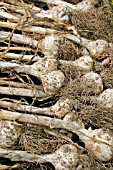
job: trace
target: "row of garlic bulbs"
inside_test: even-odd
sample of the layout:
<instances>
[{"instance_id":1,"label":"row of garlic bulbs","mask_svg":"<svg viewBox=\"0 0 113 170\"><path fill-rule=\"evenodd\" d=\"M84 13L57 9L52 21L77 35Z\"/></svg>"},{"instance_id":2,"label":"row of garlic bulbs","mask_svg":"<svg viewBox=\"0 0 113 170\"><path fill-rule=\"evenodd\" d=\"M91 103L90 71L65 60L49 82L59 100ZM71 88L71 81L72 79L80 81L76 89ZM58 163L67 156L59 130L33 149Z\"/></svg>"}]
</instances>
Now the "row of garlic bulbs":
<instances>
[{"instance_id":1,"label":"row of garlic bulbs","mask_svg":"<svg viewBox=\"0 0 113 170\"><path fill-rule=\"evenodd\" d=\"M71 122L70 116L71 118L72 114L71 115L70 113L68 118L68 113L61 122L61 128L63 128L69 130L78 135L82 142L84 142L86 148L97 158L102 161L108 161L112 158L113 152L112 153L113 143L113 138L110 131L108 130L98 129L92 130L90 127L87 131L87 128L86 130L83 123L77 121ZM91 57L89 56L82 56L71 64L74 66L74 63L77 69L82 72L83 76L82 75L82 79L86 87L90 89L93 93L98 95L97 100L98 104L103 104L104 107L108 107L108 108L112 107L112 100L113 96L111 92L113 91L112 89L108 89L103 92L103 84L100 75L97 74L90 70L93 70L93 61ZM54 60L55 62L55 66L56 66L56 59L52 59L54 55L51 56L46 56L45 58L41 59L32 65L30 66L22 66L18 64L8 63L4 64L4 62L1 62L1 67L4 66L4 68L12 68L16 71L18 72L31 73L31 75L37 75L38 78L42 78L42 82L43 82L43 78L42 77L54 72L54 68L55 68L57 74L60 79L61 77L61 85L57 87L57 91L61 88L64 78L62 80L62 76L60 76L60 70L58 73L57 68L58 67L53 67ZM21 127L17 128L17 124L14 123L9 121L3 122L1 120L1 135L3 139L4 137L4 141L6 141L6 146L9 147L13 145L17 140L20 135L21 129ZM74 124L74 129L71 129L71 126L67 123ZM55 79L55 82L59 83L54 75L53 74L53 79ZM3 146L4 148L5 144L5 143L1 141L2 148ZM68 62L64 61L64 64L70 64ZM52 80L50 75L50 81L54 84ZM10 140L7 140L9 137L9 133L10 135ZM51 94L55 94L56 90ZM64 121L66 126L63 125ZM60 121L57 118L56 121ZM11 133L13 129L14 133ZM44 91L48 93L48 88L47 91ZM63 60L61 62L63 65ZM11 127L9 128L7 130L7 127ZM51 88L51 84L49 87ZM50 126L50 124L47 125ZM83 66L83 71L82 69Z\"/></svg>"},{"instance_id":2,"label":"row of garlic bulbs","mask_svg":"<svg viewBox=\"0 0 113 170\"><path fill-rule=\"evenodd\" d=\"M93 61L91 57L96 58L101 57L101 54L111 48L112 44L108 43L104 40L91 41L73 34L62 34L61 37L65 37L84 47L83 54L84 56L80 57L80 58L73 62L65 61L61 61L60 60L61 64L69 65L71 64L83 74L82 78L85 83L85 86L90 89L93 93L98 95L97 99L97 103L104 107L111 108L113 105L112 100L113 102L113 89L108 89L103 92L103 84L101 78L98 74L93 72ZM31 66L25 65L23 66L18 64L1 62L0 63L1 68L12 68L16 71L30 74L35 76L41 80L43 85L44 91L50 95L54 95L61 88L65 78L64 74L59 70L57 70L57 61L55 56L57 56L60 37L56 35L51 35L40 41L38 45L41 50L46 57L44 59L40 59ZM54 121L59 122L60 127L70 131L78 135L82 142L84 142L86 148L98 159L102 161L108 161L112 159L113 153L113 136L109 130L97 129L93 130L90 128L87 130L82 122L76 121L71 121L72 114L67 114L63 120L55 119ZM0 145L3 147L10 147L15 144L19 137L21 133L21 126L20 126L14 122L8 121L1 121L0 124L1 128L0 133L2 138L0 140ZM69 16L63 18L63 22L67 22ZM64 14L56 12L60 15L60 18ZM14 120L11 116L9 120ZM58 126L53 124L53 128ZM48 126L52 126L51 125L48 121ZM50 118L48 119L52 121L54 119ZM21 118L20 122L24 121ZM56 0L54 3L58 3ZM44 117L42 117L44 123ZM87 7L86 3L84 3ZM74 151L73 149L73 153L75 153ZM48 2L47 0L44 1ZM77 150L76 153L77 156ZM82 6L83 8L83 3ZM63 8L64 10L64 5Z\"/></svg>"}]
</instances>

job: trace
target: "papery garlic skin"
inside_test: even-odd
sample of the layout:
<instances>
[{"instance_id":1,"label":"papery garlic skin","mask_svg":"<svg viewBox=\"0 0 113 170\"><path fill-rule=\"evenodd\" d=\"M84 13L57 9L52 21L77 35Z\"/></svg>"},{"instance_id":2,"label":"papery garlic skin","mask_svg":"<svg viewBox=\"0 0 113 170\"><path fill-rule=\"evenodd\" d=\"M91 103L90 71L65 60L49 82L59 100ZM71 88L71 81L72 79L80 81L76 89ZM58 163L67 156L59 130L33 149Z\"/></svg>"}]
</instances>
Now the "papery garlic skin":
<instances>
[{"instance_id":1,"label":"papery garlic skin","mask_svg":"<svg viewBox=\"0 0 113 170\"><path fill-rule=\"evenodd\" d=\"M97 104L103 107L104 108L106 108L111 109L113 106L113 89L107 89L101 93L96 99Z\"/></svg>"},{"instance_id":2,"label":"papery garlic skin","mask_svg":"<svg viewBox=\"0 0 113 170\"><path fill-rule=\"evenodd\" d=\"M18 140L21 133L21 128L16 125L16 123L11 121L2 121L1 119L0 124L0 145L2 148L6 148L9 147L14 146L14 145Z\"/></svg>"},{"instance_id":3,"label":"papery garlic skin","mask_svg":"<svg viewBox=\"0 0 113 170\"><path fill-rule=\"evenodd\" d=\"M54 35L50 35L49 37L49 35L44 38L45 39L40 40L39 44L38 45L38 46L41 50L42 53L47 56L54 56L58 54L59 44L59 40L58 36Z\"/></svg>"},{"instance_id":4,"label":"papery garlic skin","mask_svg":"<svg viewBox=\"0 0 113 170\"><path fill-rule=\"evenodd\" d=\"M41 80L42 80L43 87L45 92L50 95L52 95L56 93L57 91L58 93L58 90L62 87L65 77L63 73L61 71L57 70L58 71L53 71L45 75L43 75Z\"/></svg>"},{"instance_id":5,"label":"papery garlic skin","mask_svg":"<svg viewBox=\"0 0 113 170\"><path fill-rule=\"evenodd\" d=\"M94 72L90 72L86 74L82 77L83 83L85 88L87 88L87 92L88 91L95 94L100 94L103 90L103 85L102 80L99 74L98 74Z\"/></svg>"}]
</instances>

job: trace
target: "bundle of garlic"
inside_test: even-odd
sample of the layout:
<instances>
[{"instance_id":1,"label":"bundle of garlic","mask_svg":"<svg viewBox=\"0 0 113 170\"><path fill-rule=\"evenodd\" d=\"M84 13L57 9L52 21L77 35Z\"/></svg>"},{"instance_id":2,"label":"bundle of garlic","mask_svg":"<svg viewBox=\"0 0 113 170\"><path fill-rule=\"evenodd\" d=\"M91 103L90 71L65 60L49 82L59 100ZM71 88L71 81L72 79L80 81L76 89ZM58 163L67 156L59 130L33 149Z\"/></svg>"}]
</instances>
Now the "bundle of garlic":
<instances>
[{"instance_id":1,"label":"bundle of garlic","mask_svg":"<svg viewBox=\"0 0 113 170\"><path fill-rule=\"evenodd\" d=\"M51 128L58 128L65 129L74 133L78 135L82 142L84 142L85 146L91 154L101 161L107 162L108 161L112 159L113 153L113 136L111 131L102 129L98 129L92 130L90 127L88 130L84 128L84 124L79 120L73 120L73 114L71 113L67 114L65 118L62 120L56 118L52 118L44 116L39 116L24 114L16 112L7 111L5 110L1 110L0 113L0 119L5 120L16 120L17 122L34 124L43 126L47 126Z\"/></svg>"},{"instance_id":2,"label":"bundle of garlic","mask_svg":"<svg viewBox=\"0 0 113 170\"><path fill-rule=\"evenodd\" d=\"M56 34L53 36L54 35L45 38L45 39L40 42L42 43L38 43L38 41L31 39L28 37L24 35L13 34L12 38L10 39L14 42L19 43L28 44L35 47L39 46L44 54L45 55L56 55L57 51L58 51L59 41L62 38L60 37L65 37L72 41L85 47L85 48L83 51L83 55L86 48L88 50L87 53L89 52L92 57L97 58L104 58L110 51L111 50L110 43L108 43L104 40L99 40L93 41L85 39L79 36L77 32L73 26L68 25L64 25L64 29L65 28L68 30L72 30L73 32L76 36L75 36L72 34L68 34L63 31L59 31L59 30L34 26L35 22L34 22L33 26L25 26L27 25L20 27L21 23L20 21L19 26L14 23L9 22L11 23L10 24L7 22L2 21L4 22L0 22L1 27L12 28L10 29L17 30L15 29L20 30L24 32L31 32L41 34ZM62 6L60 11L60 9L59 6L57 6L53 7L53 11L51 8L51 13L56 13L52 15L56 15L56 19L58 19L59 23L56 24L60 27L61 22L63 24L63 18L69 18L69 16L67 13L65 17L65 10L62 10ZM90 4L94 5L99 2L96 0L85 0L74 6L82 6L84 10L85 9L83 6L84 3L87 7ZM0 36L1 40L3 38L8 38L6 37L10 35L8 32L5 32L1 31ZM67 2L61 1L57 2L58 1L50 2L52 1L47 1L47 3L55 3L58 5L59 2L61 3L68 4ZM47 13L45 10L45 14L43 11L42 13L43 15L41 19L45 17L45 18L49 18L48 14L46 17L46 13ZM41 14L37 8L38 13L35 15L41 15ZM17 21L18 23L19 19L19 17ZM66 8L67 10L67 6L65 6ZM32 16L32 12L31 10L31 14ZM52 24L50 21L50 25ZM60 15L60 17L57 16ZM36 17L37 16L33 17L36 18ZM22 23L23 25L23 20ZM57 37L56 35L57 33Z\"/></svg>"},{"instance_id":3,"label":"bundle of garlic","mask_svg":"<svg viewBox=\"0 0 113 170\"><path fill-rule=\"evenodd\" d=\"M96 62L100 64L103 70L110 66L112 70L112 63L108 64L111 60L113 52L113 43L101 37L92 39L89 39L90 35L89 29L84 31L89 32L89 36L84 35L77 24L75 26L71 24L74 11L85 15L87 16L89 12L97 9L100 4L100 0L83 0L78 3L72 4L62 0L41 0L48 4L48 10L41 9L33 4L26 4L23 0L19 1L13 0L1 0L0 5L0 45L0 59L1 57L0 66L1 75L0 80L0 132L0 157L8 158L14 161L21 161L42 163L50 163L54 166L55 170L71 170L83 168L82 166L79 167L80 159L82 149L88 151L89 155L95 158L95 162L99 162L105 165L104 162L110 162L113 157L113 136L111 131L105 128L102 128L101 121L97 124L90 121L90 116L93 117L97 120L96 113L92 112L93 115L88 115L88 105L93 111L94 107L99 107L107 109L111 109L113 105L113 94L112 89L106 89L104 80L100 73L101 70L96 69ZM54 146L54 154L49 150L46 152L51 154L41 155L43 152L38 155L31 153L37 153L30 151L40 147L41 152L43 150L41 146L44 145L48 147ZM88 123L84 124L86 120L81 115L85 108L85 113L87 113ZM40 132L45 138L43 139L37 131L38 127L44 129ZM20 150L13 150L17 144ZM65 140L59 144L58 139ZM20 137L23 137L23 143L21 143ZM72 57L70 51L74 51ZM102 65L99 63L104 59ZM38 140L39 145L34 141ZM32 127L33 131L28 131ZM48 135L50 135L50 140L48 140ZM53 141L54 137L56 137L56 141ZM81 142L77 142L79 137ZM30 142L30 147L26 144ZM43 132L47 132L46 136ZM75 141L72 141L73 136ZM92 169L91 168L87 166L86 168ZM65 54L63 50L67 51ZM62 44L64 45L62 49ZM90 126L90 128L85 128ZM37 135L39 139L37 140ZM22 147L24 151L21 150Z\"/></svg>"}]
</instances>

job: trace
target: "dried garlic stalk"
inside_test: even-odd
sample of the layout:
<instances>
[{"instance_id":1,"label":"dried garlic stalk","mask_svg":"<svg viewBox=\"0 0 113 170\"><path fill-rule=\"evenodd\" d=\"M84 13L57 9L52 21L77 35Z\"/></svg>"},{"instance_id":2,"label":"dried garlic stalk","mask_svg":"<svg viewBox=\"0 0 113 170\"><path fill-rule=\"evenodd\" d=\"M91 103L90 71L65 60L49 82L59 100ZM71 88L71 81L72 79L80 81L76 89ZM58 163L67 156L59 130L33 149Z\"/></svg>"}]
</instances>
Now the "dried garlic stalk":
<instances>
[{"instance_id":1,"label":"dried garlic stalk","mask_svg":"<svg viewBox=\"0 0 113 170\"><path fill-rule=\"evenodd\" d=\"M56 103L55 105L48 107L42 108L26 105L20 104L17 102L9 102L4 100L0 100L0 107L3 108L7 108L9 110L13 110L11 109L24 112L29 112L35 114L43 114L49 116L54 116L58 118L63 118L66 114L70 112L71 108L71 100L67 98L68 99L60 98Z\"/></svg>"}]
</instances>

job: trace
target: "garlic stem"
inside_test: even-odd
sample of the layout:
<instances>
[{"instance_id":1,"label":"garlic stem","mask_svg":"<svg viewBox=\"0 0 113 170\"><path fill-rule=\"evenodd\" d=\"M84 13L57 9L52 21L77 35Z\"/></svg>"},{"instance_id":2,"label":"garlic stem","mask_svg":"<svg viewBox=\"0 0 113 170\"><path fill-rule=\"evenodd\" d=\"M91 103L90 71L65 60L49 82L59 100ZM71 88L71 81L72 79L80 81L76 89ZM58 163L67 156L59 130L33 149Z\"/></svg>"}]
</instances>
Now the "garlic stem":
<instances>
[{"instance_id":1,"label":"garlic stem","mask_svg":"<svg viewBox=\"0 0 113 170\"><path fill-rule=\"evenodd\" d=\"M16 60L19 59L23 61L37 61L38 56L33 57L35 56L33 55L27 55L12 53L7 53L5 54L4 54L0 57L3 58L12 59ZM3 48L6 49L8 48ZM11 48L10 49L11 51ZM12 47L12 49L13 49L13 48Z\"/></svg>"},{"instance_id":2,"label":"garlic stem","mask_svg":"<svg viewBox=\"0 0 113 170\"><path fill-rule=\"evenodd\" d=\"M40 27L34 26L29 26L27 27L22 27L24 28L18 27L15 29L20 30L26 32L31 32L39 34L54 34L59 32L53 29ZM11 28L9 29L14 29L15 28L17 24L16 23L12 23L4 22L0 21L0 26L2 27Z\"/></svg>"},{"instance_id":3,"label":"garlic stem","mask_svg":"<svg viewBox=\"0 0 113 170\"><path fill-rule=\"evenodd\" d=\"M13 87L20 88L33 89L33 88L37 90L42 90L42 86L40 85L41 86L37 85L32 84L34 85L28 83L24 83L26 82L22 83L8 80L0 79L0 85L3 86L5 86L3 85Z\"/></svg>"},{"instance_id":4,"label":"garlic stem","mask_svg":"<svg viewBox=\"0 0 113 170\"><path fill-rule=\"evenodd\" d=\"M13 161L25 161L30 162L45 163L49 162L52 163L55 168L55 170L59 170L59 169L61 170L66 169L64 170L69 170L76 166L76 165L78 161L78 157L77 148L74 146L70 144L66 144L64 145L63 145L54 152L55 153L45 155L41 155L31 154L25 151L12 150L8 150L0 148L0 157L8 158L12 160Z\"/></svg>"},{"instance_id":5,"label":"garlic stem","mask_svg":"<svg viewBox=\"0 0 113 170\"><path fill-rule=\"evenodd\" d=\"M20 96L35 97L41 99L48 97L48 96L43 90L42 88L42 90L30 89L22 88L8 87L4 87L0 86L0 94L4 94L11 95Z\"/></svg>"},{"instance_id":6,"label":"garlic stem","mask_svg":"<svg viewBox=\"0 0 113 170\"><path fill-rule=\"evenodd\" d=\"M19 20L19 18L9 13L5 12L2 10L0 10L0 18L5 18L13 22L18 22Z\"/></svg>"},{"instance_id":7,"label":"garlic stem","mask_svg":"<svg viewBox=\"0 0 113 170\"><path fill-rule=\"evenodd\" d=\"M0 6L3 7L4 7L9 10L14 12L17 13L25 15L26 13L25 7L21 5L21 4L22 3L18 4L18 9L16 5L16 0L15 3L13 5L9 4L10 2L11 4L10 0L8 2L8 3L2 2L0 2ZM31 10L38 12L40 12L40 8L37 7L32 4L26 4L28 7L31 13L33 11Z\"/></svg>"},{"instance_id":8,"label":"garlic stem","mask_svg":"<svg viewBox=\"0 0 113 170\"><path fill-rule=\"evenodd\" d=\"M25 35L22 35L13 33L13 35L11 41L16 43L28 45L32 46L37 48L38 44L38 41L31 38ZM0 31L0 41L4 41L2 40L7 39L8 41L8 39L11 34L12 33L8 32Z\"/></svg>"},{"instance_id":9,"label":"garlic stem","mask_svg":"<svg viewBox=\"0 0 113 170\"><path fill-rule=\"evenodd\" d=\"M28 47L16 46L14 47L10 46L9 50L15 50L19 51L17 50L24 51L33 51L34 53L35 49L34 51L33 49ZM8 48L4 46L2 46L1 45L0 50L6 50ZM11 54L13 54L12 52ZM9 52L9 54L10 54L10 53ZM15 54L15 53L14 52L14 54Z\"/></svg>"},{"instance_id":10,"label":"garlic stem","mask_svg":"<svg viewBox=\"0 0 113 170\"><path fill-rule=\"evenodd\" d=\"M62 99L64 98L60 99L56 102L56 104L50 107L41 108L27 105L20 104L15 102L9 102L4 100L0 100L0 107L5 108L9 109L7 110L13 110L11 109L24 112L29 112L35 114L43 114L49 116L54 116L58 118L62 118L69 112L71 108L70 103L71 105L71 101L68 99Z\"/></svg>"}]
</instances>

